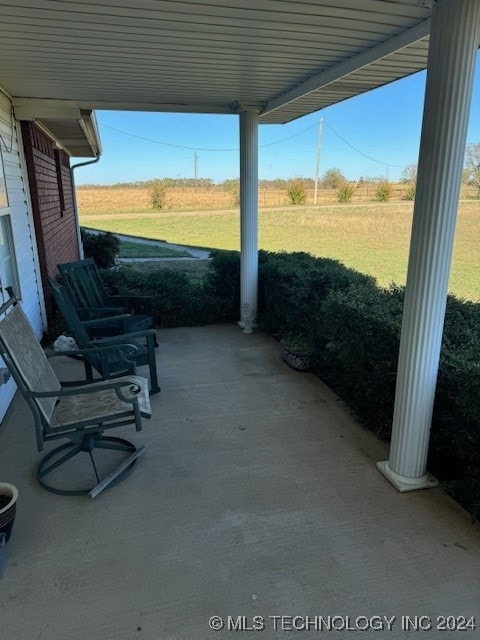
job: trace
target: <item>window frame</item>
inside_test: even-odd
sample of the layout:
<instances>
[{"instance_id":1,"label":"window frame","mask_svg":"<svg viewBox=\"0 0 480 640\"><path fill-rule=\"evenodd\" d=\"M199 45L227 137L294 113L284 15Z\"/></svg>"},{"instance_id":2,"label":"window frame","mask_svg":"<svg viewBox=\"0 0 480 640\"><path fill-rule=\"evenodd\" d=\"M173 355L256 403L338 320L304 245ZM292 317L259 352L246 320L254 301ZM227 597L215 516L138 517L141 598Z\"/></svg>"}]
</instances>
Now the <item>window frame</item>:
<instances>
[{"instance_id":1,"label":"window frame","mask_svg":"<svg viewBox=\"0 0 480 640\"><path fill-rule=\"evenodd\" d=\"M0 215L4 215L2 213L6 208L10 212L8 193L6 182L2 149L2 145L0 143ZM5 204L2 204L1 196L3 192L4 196L4 200Z\"/></svg>"},{"instance_id":2,"label":"window frame","mask_svg":"<svg viewBox=\"0 0 480 640\"><path fill-rule=\"evenodd\" d=\"M0 192L3 190L5 194L5 206L0 200L0 219L2 223L6 222L5 227L0 232L4 240L4 244L8 251L8 259L10 262L10 267L12 282L7 283L4 287L4 281L6 278L5 258L0 254L0 292L4 298L6 286L12 286L18 299L21 299L21 290L20 283L14 238L12 224L12 218L9 200L2 148L0 143Z\"/></svg>"}]
</instances>

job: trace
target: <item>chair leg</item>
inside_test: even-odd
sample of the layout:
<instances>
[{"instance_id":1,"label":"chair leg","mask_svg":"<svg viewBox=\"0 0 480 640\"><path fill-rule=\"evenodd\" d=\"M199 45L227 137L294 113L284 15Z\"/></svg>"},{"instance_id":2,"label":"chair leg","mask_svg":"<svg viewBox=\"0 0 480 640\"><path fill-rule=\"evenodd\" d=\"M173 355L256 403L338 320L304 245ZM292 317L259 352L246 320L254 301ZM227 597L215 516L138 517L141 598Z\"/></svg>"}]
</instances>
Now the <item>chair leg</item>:
<instances>
[{"instance_id":1,"label":"chair leg","mask_svg":"<svg viewBox=\"0 0 480 640\"><path fill-rule=\"evenodd\" d=\"M95 462L92 451L90 449L88 452L95 474L98 483L99 481L100 483L100 478L98 474L97 468Z\"/></svg>"},{"instance_id":2,"label":"chair leg","mask_svg":"<svg viewBox=\"0 0 480 640\"><path fill-rule=\"evenodd\" d=\"M93 381L93 372L92 365L86 360L84 360L84 364L86 379L88 381Z\"/></svg>"},{"instance_id":3,"label":"chair leg","mask_svg":"<svg viewBox=\"0 0 480 640\"><path fill-rule=\"evenodd\" d=\"M132 472L137 459L144 451L145 447L137 448L130 442L121 438L93 435L89 434L84 436L80 443L68 442L54 449L41 459L37 469L37 479L40 485L50 492L61 495L71 496L88 495L95 491L95 496L102 490L119 483L127 477ZM88 453L97 482L94 486L87 489L63 489L47 482L46 477L50 473L81 453ZM129 454L127 458L102 481L99 476L93 454L93 449L110 449L124 452Z\"/></svg>"},{"instance_id":4,"label":"chair leg","mask_svg":"<svg viewBox=\"0 0 480 640\"><path fill-rule=\"evenodd\" d=\"M95 487L89 492L92 499L96 497L101 492L110 486L120 481L119 478L123 479L124 475L133 465L138 457L144 453L146 447L142 446L134 452L125 460L112 472Z\"/></svg>"},{"instance_id":5,"label":"chair leg","mask_svg":"<svg viewBox=\"0 0 480 640\"><path fill-rule=\"evenodd\" d=\"M153 343L152 336L147 336L148 361L150 373L150 386L151 384L150 394L152 395L161 391L161 390L158 384L158 379L156 365L155 355Z\"/></svg>"}]
</instances>

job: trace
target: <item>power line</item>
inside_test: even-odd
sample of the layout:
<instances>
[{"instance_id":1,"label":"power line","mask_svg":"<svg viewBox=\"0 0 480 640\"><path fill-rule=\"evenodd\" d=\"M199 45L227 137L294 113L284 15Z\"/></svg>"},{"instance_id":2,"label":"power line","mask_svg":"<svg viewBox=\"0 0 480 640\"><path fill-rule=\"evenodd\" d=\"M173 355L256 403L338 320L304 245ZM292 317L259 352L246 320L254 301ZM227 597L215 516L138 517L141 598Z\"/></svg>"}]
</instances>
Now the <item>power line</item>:
<instances>
[{"instance_id":1,"label":"power line","mask_svg":"<svg viewBox=\"0 0 480 640\"><path fill-rule=\"evenodd\" d=\"M287 141L304 133L312 129L317 127L319 124L318 122L298 132L287 137L270 143L262 144L264 145L259 145L259 148L263 148L275 145Z\"/></svg>"},{"instance_id":2,"label":"power line","mask_svg":"<svg viewBox=\"0 0 480 640\"><path fill-rule=\"evenodd\" d=\"M195 147L170 143L142 136L128 132L120 130L105 124L101 124L101 126L112 130L118 133L135 138L169 147L178 148L187 150L192 151L204 151L227 152L238 151L238 148L226 149L205 148Z\"/></svg>"},{"instance_id":3,"label":"power line","mask_svg":"<svg viewBox=\"0 0 480 640\"><path fill-rule=\"evenodd\" d=\"M142 140L169 147L182 149L197 152L197 151L212 152L235 152L239 151L239 147L233 148L202 148L176 144L150 138L145 137L118 129L102 123L101 126L121 134ZM323 123L345 144L357 153L371 161L386 167L399 168L403 168L409 165L397 165L384 162L366 154L352 144L342 136L327 122L323 119ZM260 145L259 148L264 148L276 145L297 137L310 130L319 126L319 122L316 123L294 134L276 141Z\"/></svg>"},{"instance_id":4,"label":"power line","mask_svg":"<svg viewBox=\"0 0 480 640\"><path fill-rule=\"evenodd\" d=\"M364 153L350 143L333 129L327 122L325 122L326 126L341 140L348 146L355 151L364 157L372 161L387 167L399 168L403 168L408 165L397 165L389 163L384 162L376 159Z\"/></svg>"},{"instance_id":5,"label":"power line","mask_svg":"<svg viewBox=\"0 0 480 640\"><path fill-rule=\"evenodd\" d=\"M239 147L231 148L202 148L176 144L150 138L149 138L128 132L112 127L100 122L100 126L107 128L121 134L146 141L170 147L194 151L202 151L206 152L210 151L215 152L235 152L239 151ZM259 145L259 148L263 148L276 145L289 140L300 135L313 128L317 127L318 122L296 133L282 139L272 142Z\"/></svg>"}]
</instances>

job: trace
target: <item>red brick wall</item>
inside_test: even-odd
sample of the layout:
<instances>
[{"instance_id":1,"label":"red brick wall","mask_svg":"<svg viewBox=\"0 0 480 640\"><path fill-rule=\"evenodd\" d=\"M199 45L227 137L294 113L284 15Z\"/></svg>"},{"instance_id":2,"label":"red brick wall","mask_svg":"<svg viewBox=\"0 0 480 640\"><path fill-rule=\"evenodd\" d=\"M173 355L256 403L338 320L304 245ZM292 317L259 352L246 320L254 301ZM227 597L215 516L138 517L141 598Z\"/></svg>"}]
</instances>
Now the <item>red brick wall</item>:
<instances>
[{"instance_id":1,"label":"red brick wall","mask_svg":"<svg viewBox=\"0 0 480 640\"><path fill-rule=\"evenodd\" d=\"M53 307L49 288L46 278L57 274L57 264L79 259L78 240L74 210L72 187L69 166L69 155L62 150L56 149L54 142L32 122L22 122L22 130L31 195L36 237L38 247L42 281L48 317L52 317Z\"/></svg>"}]
</instances>

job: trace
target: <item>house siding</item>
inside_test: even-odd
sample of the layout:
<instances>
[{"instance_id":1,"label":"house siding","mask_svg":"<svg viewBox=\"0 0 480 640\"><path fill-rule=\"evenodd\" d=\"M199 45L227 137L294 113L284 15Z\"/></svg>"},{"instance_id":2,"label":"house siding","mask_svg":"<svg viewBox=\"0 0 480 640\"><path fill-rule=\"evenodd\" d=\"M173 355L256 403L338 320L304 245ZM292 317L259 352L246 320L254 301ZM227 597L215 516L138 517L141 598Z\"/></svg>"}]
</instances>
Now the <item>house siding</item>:
<instances>
[{"instance_id":1,"label":"house siding","mask_svg":"<svg viewBox=\"0 0 480 640\"><path fill-rule=\"evenodd\" d=\"M57 275L57 264L76 260L80 258L71 178L68 155L65 151L57 149L55 142L32 122L22 122L22 132L30 186L32 194L32 204L33 212L47 315L52 318L54 307L47 281L48 276L54 277Z\"/></svg>"},{"instance_id":2,"label":"house siding","mask_svg":"<svg viewBox=\"0 0 480 640\"><path fill-rule=\"evenodd\" d=\"M0 93L0 139L9 205L9 209L14 245L22 308L26 314L36 334L40 339L43 329L43 321L41 307L41 286L39 282L38 269L36 260L35 237L29 206L29 192L22 150L18 145L22 143L18 140L16 124L12 117L10 102L4 95ZM5 384L0 386L0 420L2 420L17 388L11 379Z\"/></svg>"}]
</instances>

